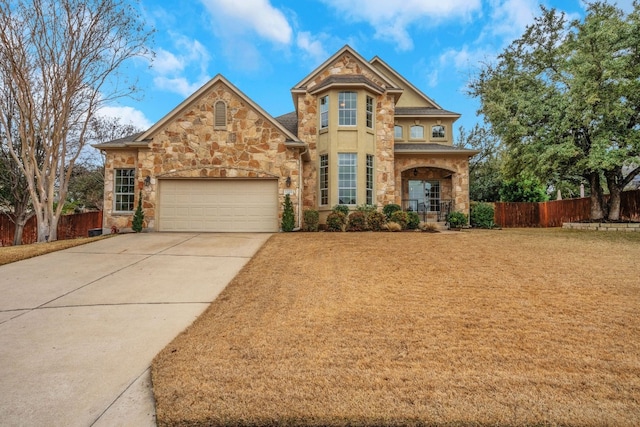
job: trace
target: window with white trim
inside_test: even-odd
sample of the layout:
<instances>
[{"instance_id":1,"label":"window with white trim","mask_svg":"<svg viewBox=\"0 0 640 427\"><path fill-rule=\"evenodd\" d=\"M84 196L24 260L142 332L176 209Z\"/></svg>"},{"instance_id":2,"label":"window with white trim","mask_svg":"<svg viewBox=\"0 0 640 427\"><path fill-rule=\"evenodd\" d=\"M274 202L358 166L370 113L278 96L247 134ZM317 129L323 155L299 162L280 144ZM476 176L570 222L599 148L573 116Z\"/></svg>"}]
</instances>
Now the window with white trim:
<instances>
[{"instance_id":1,"label":"window with white trim","mask_svg":"<svg viewBox=\"0 0 640 427\"><path fill-rule=\"evenodd\" d=\"M424 139L424 127L420 125L412 125L410 129L410 138L413 139Z\"/></svg>"},{"instance_id":2,"label":"window with white trim","mask_svg":"<svg viewBox=\"0 0 640 427\"><path fill-rule=\"evenodd\" d=\"M214 128L218 129L222 129L226 128L227 124L226 103L220 100L215 103L214 108Z\"/></svg>"},{"instance_id":3,"label":"window with white trim","mask_svg":"<svg viewBox=\"0 0 640 427\"><path fill-rule=\"evenodd\" d=\"M369 154L366 157L366 205L373 205L374 183L374 156Z\"/></svg>"},{"instance_id":4,"label":"window with white trim","mask_svg":"<svg viewBox=\"0 0 640 427\"><path fill-rule=\"evenodd\" d=\"M114 200L114 207L115 211L130 212L134 210L135 188L135 169L131 168L132 169L115 169L115 174L114 179L115 183Z\"/></svg>"},{"instance_id":5,"label":"window with white trim","mask_svg":"<svg viewBox=\"0 0 640 427\"><path fill-rule=\"evenodd\" d=\"M373 103L373 98L367 95L366 100L366 124L367 128L373 128L373 119L374 115L373 114L374 110Z\"/></svg>"},{"instance_id":6,"label":"window with white trim","mask_svg":"<svg viewBox=\"0 0 640 427\"><path fill-rule=\"evenodd\" d=\"M339 107L338 111L339 117L339 126L355 126L357 122L356 120L357 116L357 92L339 92Z\"/></svg>"},{"instance_id":7,"label":"window with white trim","mask_svg":"<svg viewBox=\"0 0 640 427\"><path fill-rule=\"evenodd\" d=\"M320 157L319 182L320 184L320 205L328 205L329 201L328 187L329 179L328 180L329 173L328 154L321 154Z\"/></svg>"},{"instance_id":8,"label":"window with white trim","mask_svg":"<svg viewBox=\"0 0 640 427\"><path fill-rule=\"evenodd\" d=\"M324 129L328 127L329 115L329 97L330 96L326 95L320 98L320 129Z\"/></svg>"},{"instance_id":9,"label":"window with white trim","mask_svg":"<svg viewBox=\"0 0 640 427\"><path fill-rule=\"evenodd\" d=\"M356 205L357 187L357 155L354 153L338 153L338 192L339 204L350 205Z\"/></svg>"},{"instance_id":10,"label":"window with white trim","mask_svg":"<svg viewBox=\"0 0 640 427\"><path fill-rule=\"evenodd\" d=\"M445 138L445 127L441 125L436 125L432 126L432 138Z\"/></svg>"},{"instance_id":11,"label":"window with white trim","mask_svg":"<svg viewBox=\"0 0 640 427\"><path fill-rule=\"evenodd\" d=\"M397 139L403 139L403 127L400 125L395 125L394 128L394 138Z\"/></svg>"}]
</instances>

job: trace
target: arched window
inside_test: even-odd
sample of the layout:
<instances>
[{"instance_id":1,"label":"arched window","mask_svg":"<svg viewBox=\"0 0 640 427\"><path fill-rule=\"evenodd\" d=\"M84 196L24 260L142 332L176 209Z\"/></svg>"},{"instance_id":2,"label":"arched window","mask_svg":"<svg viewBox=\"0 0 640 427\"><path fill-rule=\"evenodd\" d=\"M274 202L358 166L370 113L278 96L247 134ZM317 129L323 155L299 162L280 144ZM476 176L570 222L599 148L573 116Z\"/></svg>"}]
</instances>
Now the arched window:
<instances>
[{"instance_id":1,"label":"arched window","mask_svg":"<svg viewBox=\"0 0 640 427\"><path fill-rule=\"evenodd\" d=\"M410 129L410 138L413 139L424 139L424 127L420 125L412 125Z\"/></svg>"},{"instance_id":2,"label":"arched window","mask_svg":"<svg viewBox=\"0 0 640 427\"><path fill-rule=\"evenodd\" d=\"M444 138L445 136L445 127L441 125L435 125L433 126L432 127L432 138Z\"/></svg>"},{"instance_id":3,"label":"arched window","mask_svg":"<svg viewBox=\"0 0 640 427\"><path fill-rule=\"evenodd\" d=\"M215 103L214 110L214 128L219 129L225 129L227 124L226 103L220 100Z\"/></svg>"},{"instance_id":4,"label":"arched window","mask_svg":"<svg viewBox=\"0 0 640 427\"><path fill-rule=\"evenodd\" d=\"M395 125L394 128L394 135L395 139L399 139L399 140L403 139L403 127L399 125Z\"/></svg>"}]
</instances>

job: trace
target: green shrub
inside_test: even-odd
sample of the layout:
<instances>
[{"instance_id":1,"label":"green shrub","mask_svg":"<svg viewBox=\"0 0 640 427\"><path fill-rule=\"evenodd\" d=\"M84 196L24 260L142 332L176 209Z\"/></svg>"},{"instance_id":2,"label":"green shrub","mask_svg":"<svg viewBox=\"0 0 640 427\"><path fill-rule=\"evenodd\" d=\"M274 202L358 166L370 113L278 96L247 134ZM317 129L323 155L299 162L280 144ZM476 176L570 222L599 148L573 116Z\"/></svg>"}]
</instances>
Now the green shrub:
<instances>
[{"instance_id":1,"label":"green shrub","mask_svg":"<svg viewBox=\"0 0 640 427\"><path fill-rule=\"evenodd\" d=\"M304 226L304 230L307 231L314 232L318 231L319 225L319 211L310 209L303 212Z\"/></svg>"},{"instance_id":2,"label":"green shrub","mask_svg":"<svg viewBox=\"0 0 640 427\"><path fill-rule=\"evenodd\" d=\"M291 232L295 227L295 222L293 206L289 194L286 194L285 197L283 214L281 226L283 232Z\"/></svg>"},{"instance_id":3,"label":"green shrub","mask_svg":"<svg viewBox=\"0 0 640 427\"><path fill-rule=\"evenodd\" d=\"M329 214L326 221L327 231L335 232L339 231L343 231L344 227L346 223L347 216L343 213L334 211Z\"/></svg>"},{"instance_id":4,"label":"green shrub","mask_svg":"<svg viewBox=\"0 0 640 427\"><path fill-rule=\"evenodd\" d=\"M144 213L142 207L142 195L141 190L139 194L138 204L137 208L134 214L132 222L132 230L137 233L141 232L143 228L144 217Z\"/></svg>"},{"instance_id":5,"label":"green shrub","mask_svg":"<svg viewBox=\"0 0 640 427\"><path fill-rule=\"evenodd\" d=\"M366 217L364 212L360 211L354 211L348 216L347 231L362 231L366 230Z\"/></svg>"},{"instance_id":6,"label":"green shrub","mask_svg":"<svg viewBox=\"0 0 640 427\"><path fill-rule=\"evenodd\" d=\"M495 226L494 219L494 209L492 205L488 203L472 203L470 213L470 222L473 227L484 228L492 228Z\"/></svg>"},{"instance_id":7,"label":"green shrub","mask_svg":"<svg viewBox=\"0 0 640 427\"><path fill-rule=\"evenodd\" d=\"M447 217L447 221L449 224L451 229L452 228L459 228L464 226L467 225L467 215L463 213L455 211L450 213Z\"/></svg>"},{"instance_id":8,"label":"green shrub","mask_svg":"<svg viewBox=\"0 0 640 427\"><path fill-rule=\"evenodd\" d=\"M408 221L408 217L407 212L406 212L399 210L400 211L395 211L391 214L390 221L399 224L402 228L403 230L407 228Z\"/></svg>"},{"instance_id":9,"label":"green shrub","mask_svg":"<svg viewBox=\"0 0 640 427\"><path fill-rule=\"evenodd\" d=\"M390 220L393 213L397 211L401 211L402 209L400 205L396 204L388 204L383 207L383 212L388 221L389 220Z\"/></svg>"},{"instance_id":10,"label":"green shrub","mask_svg":"<svg viewBox=\"0 0 640 427\"><path fill-rule=\"evenodd\" d=\"M383 213L378 211L374 211L369 214L367 218L367 229L374 231L378 231L382 230L384 225L386 222L386 218Z\"/></svg>"},{"instance_id":11,"label":"green shrub","mask_svg":"<svg viewBox=\"0 0 640 427\"><path fill-rule=\"evenodd\" d=\"M332 212L340 212L347 216L349 215L349 207L345 205L337 204L339 205L335 205L332 209Z\"/></svg>"},{"instance_id":12,"label":"green shrub","mask_svg":"<svg viewBox=\"0 0 640 427\"><path fill-rule=\"evenodd\" d=\"M408 211L407 214L407 229L413 230L417 229L420 223L420 217L417 212L412 211Z\"/></svg>"}]
</instances>

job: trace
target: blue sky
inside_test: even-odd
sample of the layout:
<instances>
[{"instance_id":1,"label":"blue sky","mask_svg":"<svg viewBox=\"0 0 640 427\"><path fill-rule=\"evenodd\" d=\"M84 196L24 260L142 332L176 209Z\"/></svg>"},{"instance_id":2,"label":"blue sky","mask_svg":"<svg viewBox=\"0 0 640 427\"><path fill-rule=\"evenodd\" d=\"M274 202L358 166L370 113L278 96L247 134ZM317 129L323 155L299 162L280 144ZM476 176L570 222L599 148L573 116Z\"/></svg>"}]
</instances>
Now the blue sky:
<instances>
[{"instance_id":1,"label":"blue sky","mask_svg":"<svg viewBox=\"0 0 640 427\"><path fill-rule=\"evenodd\" d=\"M368 60L377 55L444 108L463 114L455 125L468 129L481 120L475 115L479 103L465 94L465 86L482 62L490 61L515 38L519 37L540 11L540 4L562 10L576 19L584 14L584 4L577 0L405 0L140 0L141 13L147 24L157 30L151 47L155 54L153 61L142 59L133 60L124 71L138 79L140 90L135 99L121 99L119 103L103 110L104 115L117 116L142 128L151 126L219 72L274 117L294 110L290 89L341 47L348 44ZM632 0L618 0L618 6L629 12L632 8Z\"/></svg>"}]
</instances>

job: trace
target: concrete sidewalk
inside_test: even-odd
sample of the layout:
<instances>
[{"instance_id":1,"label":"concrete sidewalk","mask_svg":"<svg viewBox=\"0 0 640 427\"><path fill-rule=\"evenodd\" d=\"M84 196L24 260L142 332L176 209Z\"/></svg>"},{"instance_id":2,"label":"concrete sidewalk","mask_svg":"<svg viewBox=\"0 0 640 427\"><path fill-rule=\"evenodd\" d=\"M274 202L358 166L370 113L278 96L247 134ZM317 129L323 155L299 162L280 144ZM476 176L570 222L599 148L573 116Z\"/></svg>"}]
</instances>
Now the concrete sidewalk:
<instances>
[{"instance_id":1,"label":"concrete sidewalk","mask_svg":"<svg viewBox=\"0 0 640 427\"><path fill-rule=\"evenodd\" d=\"M155 411L150 386L149 366L154 356L201 314L270 236L266 234L223 234L150 233L122 235L0 267L0 425L7 426L80 426L155 425Z\"/></svg>"}]
</instances>

